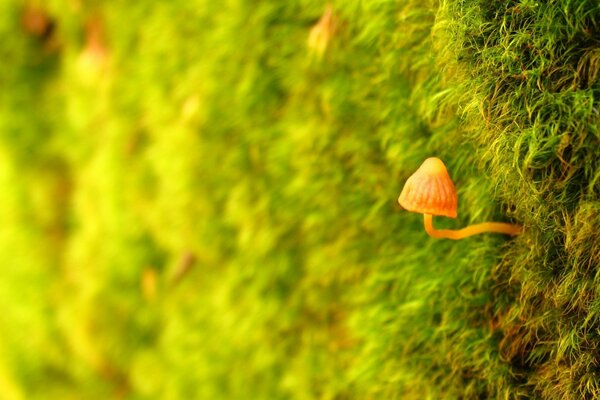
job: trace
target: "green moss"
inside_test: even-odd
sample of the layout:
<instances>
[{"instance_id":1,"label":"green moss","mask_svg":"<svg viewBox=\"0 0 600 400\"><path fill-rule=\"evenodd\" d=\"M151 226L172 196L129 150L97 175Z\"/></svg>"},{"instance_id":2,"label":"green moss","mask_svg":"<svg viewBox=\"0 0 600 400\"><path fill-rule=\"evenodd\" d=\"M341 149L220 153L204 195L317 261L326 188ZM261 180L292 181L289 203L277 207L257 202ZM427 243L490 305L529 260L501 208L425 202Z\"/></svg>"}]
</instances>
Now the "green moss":
<instances>
[{"instance_id":1,"label":"green moss","mask_svg":"<svg viewBox=\"0 0 600 400\"><path fill-rule=\"evenodd\" d=\"M0 51L4 61L0 70L0 181L5 189L0 197L0 248L4 257L0 280L0 389L8 399L35 398L286 399L590 398L599 396L597 332L600 204L599 121L600 8L595 1L334 1L335 30L322 58L312 56L306 39L326 7L316 1L142 2L113 1L110 5L53 0L43 8L56 27L51 35L37 38L22 27L22 3L10 0L0 5ZM439 219L435 224L455 227L485 220L513 220L524 225L524 234L514 239L485 234L457 242L431 239L424 233L420 216L402 211L394 202L406 178L431 154L444 159L460 193L458 221ZM98 43L89 38L94 22L100 26Z\"/></svg>"}]
</instances>

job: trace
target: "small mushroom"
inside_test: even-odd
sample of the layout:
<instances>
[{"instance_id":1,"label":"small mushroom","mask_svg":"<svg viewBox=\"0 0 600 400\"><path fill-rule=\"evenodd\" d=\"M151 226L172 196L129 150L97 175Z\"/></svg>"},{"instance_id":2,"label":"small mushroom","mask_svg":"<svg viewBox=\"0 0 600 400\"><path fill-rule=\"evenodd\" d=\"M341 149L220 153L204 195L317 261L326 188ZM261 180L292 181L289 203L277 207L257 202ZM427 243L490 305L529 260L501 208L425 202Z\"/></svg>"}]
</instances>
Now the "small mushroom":
<instances>
[{"instance_id":1,"label":"small mushroom","mask_svg":"<svg viewBox=\"0 0 600 400\"><path fill-rule=\"evenodd\" d=\"M82 77L90 82L94 82L103 75L107 68L109 57L109 49L106 43L105 33L103 21L97 16L87 20L85 27L85 42L84 47L78 57L78 66Z\"/></svg>"},{"instance_id":2,"label":"small mushroom","mask_svg":"<svg viewBox=\"0 0 600 400\"><path fill-rule=\"evenodd\" d=\"M434 215L456 218L457 214L457 195L456 190L444 164L438 157L427 158L421 166L407 181L398 199L399 204L408 211L424 214L424 224L426 232L433 238L446 238L456 240L480 233L493 232L514 236L522 233L522 226L514 224L494 222L487 222L473 225L457 230L436 230L433 226L432 219Z\"/></svg>"},{"instance_id":3,"label":"small mushroom","mask_svg":"<svg viewBox=\"0 0 600 400\"><path fill-rule=\"evenodd\" d=\"M311 29L307 43L309 48L317 57L321 58L324 54L329 46L333 36L335 34L337 22L333 12L333 8L331 4L328 4L323 14L319 20Z\"/></svg>"},{"instance_id":4,"label":"small mushroom","mask_svg":"<svg viewBox=\"0 0 600 400\"><path fill-rule=\"evenodd\" d=\"M48 39L51 35L55 27L55 23L44 9L32 6L33 5L27 5L23 12L21 19L21 23L24 30L28 33L36 37L43 39Z\"/></svg>"}]
</instances>

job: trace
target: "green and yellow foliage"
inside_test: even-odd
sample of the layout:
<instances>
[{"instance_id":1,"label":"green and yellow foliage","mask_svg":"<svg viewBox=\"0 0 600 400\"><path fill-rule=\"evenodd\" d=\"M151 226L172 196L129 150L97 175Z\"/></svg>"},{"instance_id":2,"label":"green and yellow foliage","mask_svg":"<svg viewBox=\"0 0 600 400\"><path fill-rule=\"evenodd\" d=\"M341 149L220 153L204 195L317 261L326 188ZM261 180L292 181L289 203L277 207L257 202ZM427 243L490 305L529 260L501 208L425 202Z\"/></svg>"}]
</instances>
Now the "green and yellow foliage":
<instances>
[{"instance_id":1,"label":"green and yellow foliage","mask_svg":"<svg viewBox=\"0 0 600 400\"><path fill-rule=\"evenodd\" d=\"M0 1L0 278L0 399L479 399L577 399L600 398L600 4L597 0L298 0L163 1L6 0ZM513 221L525 227L516 239L484 234L457 242L431 239L424 233L420 216L403 211L394 203L403 183L427 156L443 158L459 191L459 220L438 219L437 225L449 227L487 220Z\"/></svg>"}]
</instances>

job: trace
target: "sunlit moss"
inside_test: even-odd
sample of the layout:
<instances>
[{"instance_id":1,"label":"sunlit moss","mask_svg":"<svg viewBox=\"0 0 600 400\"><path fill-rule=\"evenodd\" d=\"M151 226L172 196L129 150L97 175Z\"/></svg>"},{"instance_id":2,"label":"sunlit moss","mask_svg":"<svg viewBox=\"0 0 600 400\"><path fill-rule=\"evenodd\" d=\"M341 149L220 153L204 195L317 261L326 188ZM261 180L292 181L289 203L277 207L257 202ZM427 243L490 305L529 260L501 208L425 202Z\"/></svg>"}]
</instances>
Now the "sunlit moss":
<instances>
[{"instance_id":1,"label":"sunlit moss","mask_svg":"<svg viewBox=\"0 0 600 400\"><path fill-rule=\"evenodd\" d=\"M22 25L27 6L13 0L0 3L0 84L0 250L5 258L0 273L0 398L295 399L590 398L599 396L597 342L600 189L598 113L600 8L594 0L570 1L308 1L112 1L105 4L63 0L32 3L54 28L41 35ZM459 192L459 221L441 220L438 225L455 227L484 220L511 220L524 226L524 234L513 240L482 235L458 243L427 238L418 216L403 212L394 204L404 181L429 155L443 158ZM336 28L312 41L311 31L330 12Z\"/></svg>"}]
</instances>

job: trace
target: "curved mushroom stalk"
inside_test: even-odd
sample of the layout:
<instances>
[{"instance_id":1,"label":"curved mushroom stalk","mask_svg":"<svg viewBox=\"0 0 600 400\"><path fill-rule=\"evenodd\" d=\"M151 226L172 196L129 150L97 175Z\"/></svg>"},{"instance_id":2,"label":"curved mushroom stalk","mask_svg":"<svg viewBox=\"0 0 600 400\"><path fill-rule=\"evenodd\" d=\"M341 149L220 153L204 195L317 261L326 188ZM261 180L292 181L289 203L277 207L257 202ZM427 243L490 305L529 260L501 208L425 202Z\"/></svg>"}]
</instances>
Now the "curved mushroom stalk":
<instances>
[{"instance_id":1,"label":"curved mushroom stalk","mask_svg":"<svg viewBox=\"0 0 600 400\"><path fill-rule=\"evenodd\" d=\"M496 222L488 222L471 225L461 229L455 230L444 229L438 230L433 227L433 216L430 214L424 214L424 226L427 233L434 238L445 238L455 240L459 240L474 235L488 232L499 233L514 236L522 233L522 226L513 224Z\"/></svg>"}]
</instances>

